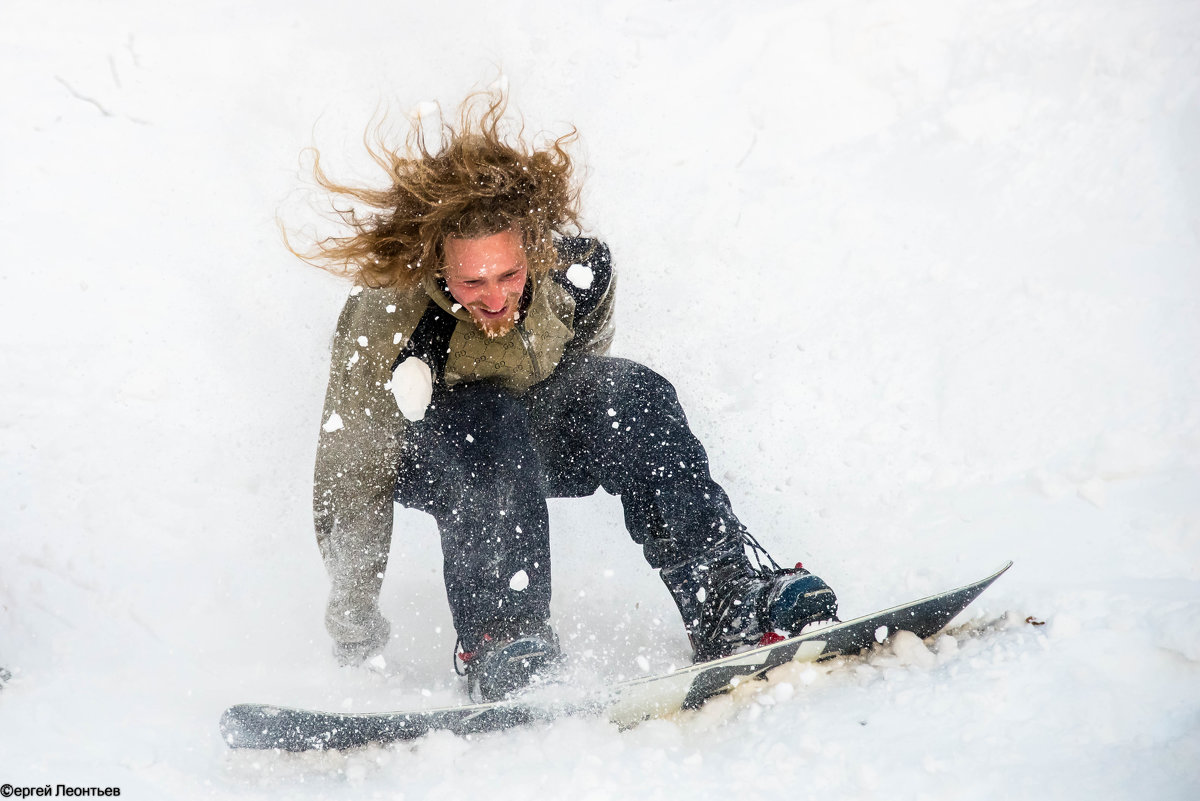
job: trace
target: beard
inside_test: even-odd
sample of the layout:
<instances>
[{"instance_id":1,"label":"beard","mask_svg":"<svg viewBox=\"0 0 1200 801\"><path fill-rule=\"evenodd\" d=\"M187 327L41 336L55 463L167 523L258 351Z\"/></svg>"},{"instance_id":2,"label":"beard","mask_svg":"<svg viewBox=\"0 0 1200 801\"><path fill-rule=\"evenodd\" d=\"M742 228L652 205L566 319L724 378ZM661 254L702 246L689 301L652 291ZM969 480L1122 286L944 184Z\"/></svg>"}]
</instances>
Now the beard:
<instances>
[{"instance_id":1,"label":"beard","mask_svg":"<svg viewBox=\"0 0 1200 801\"><path fill-rule=\"evenodd\" d=\"M512 331L518 320L517 304L513 302L511 312L503 317L497 318L488 318L476 314L474 309L469 309L473 320L489 340L505 336Z\"/></svg>"}]
</instances>

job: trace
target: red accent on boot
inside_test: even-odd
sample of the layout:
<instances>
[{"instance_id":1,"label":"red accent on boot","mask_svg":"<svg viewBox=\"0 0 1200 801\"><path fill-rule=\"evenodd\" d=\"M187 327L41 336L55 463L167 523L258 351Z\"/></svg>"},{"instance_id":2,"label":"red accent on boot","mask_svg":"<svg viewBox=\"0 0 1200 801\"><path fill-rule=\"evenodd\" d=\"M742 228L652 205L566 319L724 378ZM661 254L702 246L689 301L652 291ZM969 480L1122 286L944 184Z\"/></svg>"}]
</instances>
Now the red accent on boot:
<instances>
[{"instance_id":1,"label":"red accent on boot","mask_svg":"<svg viewBox=\"0 0 1200 801\"><path fill-rule=\"evenodd\" d=\"M803 563L798 561L795 566L795 570L803 570L804 568Z\"/></svg>"},{"instance_id":2,"label":"red accent on boot","mask_svg":"<svg viewBox=\"0 0 1200 801\"><path fill-rule=\"evenodd\" d=\"M478 651L464 652L459 653L457 656L462 662L467 663L471 661L476 655ZM490 641L494 638L489 634L485 632L482 636L482 640L486 641Z\"/></svg>"},{"instance_id":3,"label":"red accent on boot","mask_svg":"<svg viewBox=\"0 0 1200 801\"><path fill-rule=\"evenodd\" d=\"M773 631L769 631L763 634L758 644L760 647L763 646L772 645L787 639L783 636Z\"/></svg>"}]
</instances>

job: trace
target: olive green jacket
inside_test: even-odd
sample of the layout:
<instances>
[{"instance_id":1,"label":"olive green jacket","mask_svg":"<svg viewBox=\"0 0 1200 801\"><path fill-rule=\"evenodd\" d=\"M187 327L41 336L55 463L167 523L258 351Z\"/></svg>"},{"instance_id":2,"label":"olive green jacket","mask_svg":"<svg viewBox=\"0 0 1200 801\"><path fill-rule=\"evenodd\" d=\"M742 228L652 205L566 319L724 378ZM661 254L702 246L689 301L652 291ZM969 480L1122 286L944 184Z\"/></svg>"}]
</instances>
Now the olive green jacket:
<instances>
[{"instance_id":1,"label":"olive green jacket","mask_svg":"<svg viewBox=\"0 0 1200 801\"><path fill-rule=\"evenodd\" d=\"M377 602L390 544L393 519L393 498L400 448L410 422L402 413L392 387L393 371L431 301L455 319L442 377L447 385L491 379L521 393L550 375L568 352L606 354L613 338L614 281L606 247L593 240L570 239L559 244L563 270L537 280L531 274L528 305L515 329L502 337L488 338L434 277L412 290L354 287L339 318L332 345L332 359L318 445L314 481L314 518L317 540L332 585L325 623L338 644L386 642L387 624L378 613Z\"/></svg>"}]
</instances>

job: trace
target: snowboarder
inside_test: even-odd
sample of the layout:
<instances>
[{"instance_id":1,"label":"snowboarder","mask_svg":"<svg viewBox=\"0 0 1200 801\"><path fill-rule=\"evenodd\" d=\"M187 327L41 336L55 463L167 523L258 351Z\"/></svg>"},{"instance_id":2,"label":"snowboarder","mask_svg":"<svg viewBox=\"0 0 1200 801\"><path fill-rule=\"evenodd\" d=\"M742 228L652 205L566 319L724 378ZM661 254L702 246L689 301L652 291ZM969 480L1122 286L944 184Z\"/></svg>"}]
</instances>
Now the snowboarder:
<instances>
[{"instance_id":1,"label":"snowboarder","mask_svg":"<svg viewBox=\"0 0 1200 801\"><path fill-rule=\"evenodd\" d=\"M612 338L615 281L608 247L579 235L578 192L568 151L574 132L541 146L505 132L506 96L492 91L465 100L457 125L444 124L436 147L430 147L417 120L403 150L389 149L381 138L367 149L388 175L389 186L376 190L337 184L316 165L315 178L326 190L372 211L339 210L346 235L322 239L302 258L355 280L336 330L315 471L314 508L317 539L331 584L325 620L340 664L359 664L384 649L390 629L377 604L390 548L394 502L431 513L440 528L446 589L458 638L454 663L467 674L472 695L490 701L521 688L560 659L560 646L549 621L551 574L546 498L588 496L600 487L621 497L626 528L663 580L681 612L697 661L712 659L836 616L836 597L824 581L800 567L782 570L733 514L726 492L712 479L705 451L691 431L670 382L641 364L607 355Z\"/></svg>"}]
</instances>

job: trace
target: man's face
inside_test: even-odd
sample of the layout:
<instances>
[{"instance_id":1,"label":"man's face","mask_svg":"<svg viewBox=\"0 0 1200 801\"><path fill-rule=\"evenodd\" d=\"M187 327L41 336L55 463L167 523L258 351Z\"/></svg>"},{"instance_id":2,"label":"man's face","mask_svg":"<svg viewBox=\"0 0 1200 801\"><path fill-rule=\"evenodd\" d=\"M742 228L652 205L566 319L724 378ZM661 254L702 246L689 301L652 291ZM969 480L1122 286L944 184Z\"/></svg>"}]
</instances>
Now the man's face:
<instances>
[{"instance_id":1,"label":"man's face","mask_svg":"<svg viewBox=\"0 0 1200 801\"><path fill-rule=\"evenodd\" d=\"M511 331L517 321L521 297L525 287L528 271L520 234L510 229L496 234L476 239L450 238L444 242L445 263L443 275L451 296L468 311L474 321L488 337L500 337Z\"/></svg>"}]
</instances>

